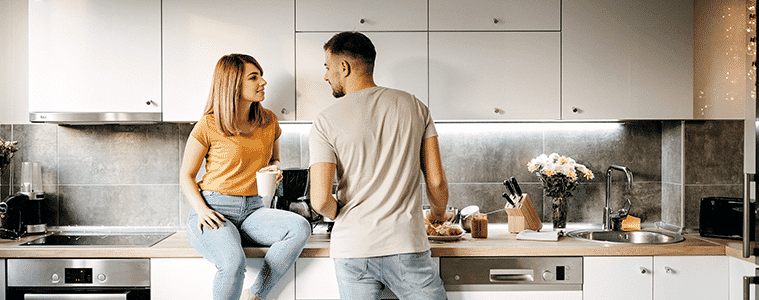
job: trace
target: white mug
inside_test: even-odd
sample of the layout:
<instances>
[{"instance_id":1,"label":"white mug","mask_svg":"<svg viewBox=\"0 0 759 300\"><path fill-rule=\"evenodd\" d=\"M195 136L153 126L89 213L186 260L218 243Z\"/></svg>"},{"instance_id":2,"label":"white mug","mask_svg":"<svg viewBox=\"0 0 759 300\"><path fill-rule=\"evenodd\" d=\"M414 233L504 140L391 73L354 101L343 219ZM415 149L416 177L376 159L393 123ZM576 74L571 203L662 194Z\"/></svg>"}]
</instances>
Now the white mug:
<instances>
[{"instance_id":1,"label":"white mug","mask_svg":"<svg viewBox=\"0 0 759 300\"><path fill-rule=\"evenodd\" d=\"M277 184L276 179L279 172L273 171L264 171L262 172L257 172L256 175L257 181L258 195L261 197L265 207L270 207L276 188Z\"/></svg>"}]
</instances>

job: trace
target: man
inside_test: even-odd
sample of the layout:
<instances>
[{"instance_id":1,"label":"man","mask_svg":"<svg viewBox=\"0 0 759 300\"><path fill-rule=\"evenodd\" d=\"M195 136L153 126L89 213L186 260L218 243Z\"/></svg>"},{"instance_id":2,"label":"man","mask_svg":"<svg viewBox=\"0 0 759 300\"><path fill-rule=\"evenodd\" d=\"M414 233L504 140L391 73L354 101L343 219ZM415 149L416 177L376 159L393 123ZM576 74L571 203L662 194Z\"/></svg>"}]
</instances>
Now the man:
<instances>
[{"instance_id":1,"label":"man","mask_svg":"<svg viewBox=\"0 0 759 300\"><path fill-rule=\"evenodd\" d=\"M429 251L430 247L425 230L420 179L424 175L431 212L430 221L445 219L448 197L448 188L440 157L436 130L427 107L412 95L402 91L377 86L373 79L373 70L376 53L372 42L363 34L356 32L342 32L334 36L324 45L326 74L325 79L332 88L336 103L319 114L314 122L309 138L311 203L317 212L336 221L331 236L330 255L334 260L341 299L379 299L382 287L387 286L401 299L447 299L442 283ZM335 175L338 180L338 201L331 193Z\"/></svg>"}]
</instances>

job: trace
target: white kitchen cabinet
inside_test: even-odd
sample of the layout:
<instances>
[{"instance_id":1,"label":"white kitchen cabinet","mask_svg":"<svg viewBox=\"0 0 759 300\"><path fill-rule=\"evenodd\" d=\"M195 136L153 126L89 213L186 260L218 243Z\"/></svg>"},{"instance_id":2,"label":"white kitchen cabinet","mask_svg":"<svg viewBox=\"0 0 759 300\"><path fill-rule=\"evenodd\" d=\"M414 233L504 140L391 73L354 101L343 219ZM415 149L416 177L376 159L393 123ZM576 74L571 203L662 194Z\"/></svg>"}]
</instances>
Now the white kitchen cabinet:
<instances>
[{"instance_id":1,"label":"white kitchen cabinet","mask_svg":"<svg viewBox=\"0 0 759 300\"><path fill-rule=\"evenodd\" d=\"M429 32L429 39L429 91L430 97L429 106L434 120L511 120L560 119L561 101L561 64L560 49L561 33L555 32Z\"/></svg>"},{"instance_id":2,"label":"white kitchen cabinet","mask_svg":"<svg viewBox=\"0 0 759 300\"><path fill-rule=\"evenodd\" d=\"M728 257L729 261L729 300L743 300L743 276L757 276L757 270L759 267L754 263L733 257ZM756 285L750 285L750 299L756 299Z\"/></svg>"},{"instance_id":3,"label":"white kitchen cabinet","mask_svg":"<svg viewBox=\"0 0 759 300\"><path fill-rule=\"evenodd\" d=\"M99 0L69 1L65 0L29 1L29 112L115 112L160 113L162 104L161 93L161 0L127 0L121 1Z\"/></svg>"},{"instance_id":4,"label":"white kitchen cabinet","mask_svg":"<svg viewBox=\"0 0 759 300\"><path fill-rule=\"evenodd\" d=\"M644 256L640 257L583 257L583 300L607 300L612 295L615 300L651 300L653 296L652 292L653 288L653 258L649 256Z\"/></svg>"},{"instance_id":5,"label":"white kitchen cabinet","mask_svg":"<svg viewBox=\"0 0 759 300\"><path fill-rule=\"evenodd\" d=\"M374 45L377 53L374 72L374 78L377 85L401 90L411 93L424 103L428 103L428 71L427 48L427 32L365 32ZM335 33L296 33L296 89L297 119L307 121L312 120L323 110L335 102L330 85L324 79L325 70L324 66L325 58L323 46Z\"/></svg>"},{"instance_id":6,"label":"white kitchen cabinet","mask_svg":"<svg viewBox=\"0 0 759 300\"><path fill-rule=\"evenodd\" d=\"M427 1L423 0L343 0L333 1L311 0L297 0L295 5L296 17L296 32L309 31L334 32L347 31L427 31Z\"/></svg>"},{"instance_id":7,"label":"white kitchen cabinet","mask_svg":"<svg viewBox=\"0 0 759 300\"><path fill-rule=\"evenodd\" d=\"M7 259L0 259L0 299L7 299L6 296L7 282L6 263Z\"/></svg>"},{"instance_id":8,"label":"white kitchen cabinet","mask_svg":"<svg viewBox=\"0 0 759 300\"><path fill-rule=\"evenodd\" d=\"M294 31L294 1L270 0L261 1L257 0L242 1L236 0L210 1L192 0L163 0L163 88L164 106L163 111L164 121L173 122L193 122L199 120L202 115L211 87L213 71L218 60L224 55L238 53L251 55L261 64L267 84L266 88L266 98L262 105L274 112L281 121L295 121L295 49L293 37Z\"/></svg>"},{"instance_id":9,"label":"white kitchen cabinet","mask_svg":"<svg viewBox=\"0 0 759 300\"><path fill-rule=\"evenodd\" d=\"M645 0L623 1L594 0L563 0L562 5L562 62L562 119L692 119L693 113L693 21L694 4L693 0L679 1Z\"/></svg>"},{"instance_id":10,"label":"white kitchen cabinet","mask_svg":"<svg viewBox=\"0 0 759 300\"><path fill-rule=\"evenodd\" d=\"M166 300L203 300L212 299L213 281L216 270L214 264L202 258L152 258L151 263L151 298ZM295 299L294 293L295 289L294 274L295 269L291 268L269 294L269 299L288 300ZM249 288L256 278L263 262L263 258L247 258L246 263L246 270L243 288Z\"/></svg>"},{"instance_id":11,"label":"white kitchen cabinet","mask_svg":"<svg viewBox=\"0 0 759 300\"><path fill-rule=\"evenodd\" d=\"M642 257L584 257L584 270L583 300L604 299L609 299L609 295L614 295L614 299L629 299L633 300L650 299L657 300L728 299L728 261L726 256L646 256Z\"/></svg>"},{"instance_id":12,"label":"white kitchen cabinet","mask_svg":"<svg viewBox=\"0 0 759 300\"><path fill-rule=\"evenodd\" d=\"M300 258L296 260L295 269L295 281L297 282L295 294L295 298L299 300L321 300L340 299L333 259L329 258ZM386 289L381 296L382 299L397 299L393 293ZM436 263L440 262L438 258L433 258Z\"/></svg>"},{"instance_id":13,"label":"white kitchen cabinet","mask_svg":"<svg viewBox=\"0 0 759 300\"><path fill-rule=\"evenodd\" d=\"M481 1L445 0L429 0L429 31L465 31L480 30L489 31L524 30L557 31L561 29L560 18L561 0L534 0L530 1L518 0L495 0Z\"/></svg>"},{"instance_id":14,"label":"white kitchen cabinet","mask_svg":"<svg viewBox=\"0 0 759 300\"><path fill-rule=\"evenodd\" d=\"M726 256L655 256L654 261L654 277L653 292L655 300L675 300L680 299L684 300L699 299L709 300L714 299L727 299L729 286L728 281L728 261Z\"/></svg>"}]
</instances>

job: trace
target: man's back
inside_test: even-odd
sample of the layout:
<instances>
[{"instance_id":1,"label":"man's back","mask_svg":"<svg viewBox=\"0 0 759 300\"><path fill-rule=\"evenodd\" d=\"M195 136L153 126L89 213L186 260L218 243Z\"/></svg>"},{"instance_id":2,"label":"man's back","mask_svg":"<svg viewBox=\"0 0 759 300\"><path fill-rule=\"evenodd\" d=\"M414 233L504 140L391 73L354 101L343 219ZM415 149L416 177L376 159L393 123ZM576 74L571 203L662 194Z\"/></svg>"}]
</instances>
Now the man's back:
<instances>
[{"instance_id":1,"label":"man's back","mask_svg":"<svg viewBox=\"0 0 759 300\"><path fill-rule=\"evenodd\" d=\"M328 162L337 164L338 196L341 208L331 236L331 257L367 257L425 251L429 249L421 213L422 196L420 187L421 175L421 147L423 139L437 135L426 106L410 94L401 91L380 87L373 87L350 93L320 114L315 121L310 140L311 163Z\"/></svg>"}]
</instances>

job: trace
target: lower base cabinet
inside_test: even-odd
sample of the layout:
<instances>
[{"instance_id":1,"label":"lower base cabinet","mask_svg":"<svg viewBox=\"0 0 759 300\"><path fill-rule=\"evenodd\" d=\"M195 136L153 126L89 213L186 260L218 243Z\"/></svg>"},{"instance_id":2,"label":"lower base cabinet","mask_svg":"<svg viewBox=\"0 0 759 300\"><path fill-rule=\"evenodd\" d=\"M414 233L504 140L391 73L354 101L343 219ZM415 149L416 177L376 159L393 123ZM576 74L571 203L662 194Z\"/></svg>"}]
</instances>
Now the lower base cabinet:
<instances>
[{"instance_id":1,"label":"lower base cabinet","mask_svg":"<svg viewBox=\"0 0 759 300\"><path fill-rule=\"evenodd\" d=\"M743 276L757 276L757 264L733 257L729 257L729 273L730 271L729 280L729 300L743 300ZM757 286L752 284L749 288L750 292L750 299L756 299L756 292Z\"/></svg>"},{"instance_id":2,"label":"lower base cabinet","mask_svg":"<svg viewBox=\"0 0 759 300\"><path fill-rule=\"evenodd\" d=\"M479 292L447 292L448 300L500 300L504 299L513 300L583 300L583 295L582 291L518 291L506 292L484 291Z\"/></svg>"},{"instance_id":3,"label":"lower base cabinet","mask_svg":"<svg viewBox=\"0 0 759 300\"><path fill-rule=\"evenodd\" d=\"M151 298L165 300L205 300L212 299L213 280L216 270L214 264L202 258L153 258L151 262ZM269 299L288 300L295 300L295 294L294 271L292 267L282 280L277 284L269 295ZM250 287L256 278L263 262L263 258L247 258L246 263L246 268L244 288Z\"/></svg>"},{"instance_id":4,"label":"lower base cabinet","mask_svg":"<svg viewBox=\"0 0 759 300\"><path fill-rule=\"evenodd\" d=\"M729 299L729 269L728 256L646 256L642 257L584 257L584 275L583 300L608 299L612 296L616 300L691 300L702 299L706 300L721 299Z\"/></svg>"}]
</instances>

